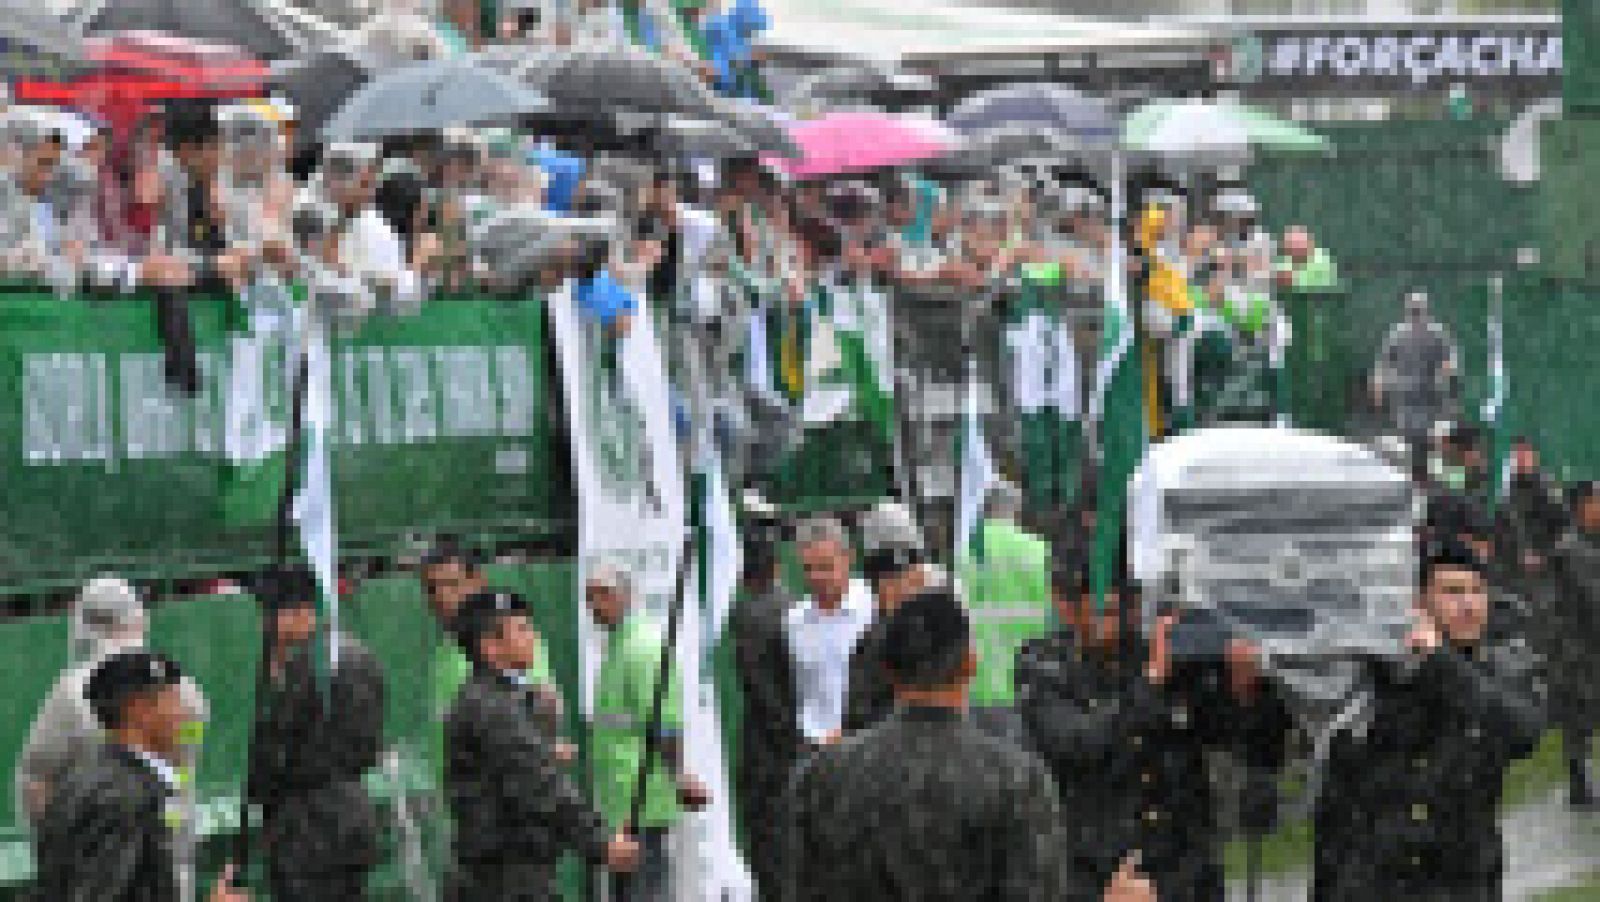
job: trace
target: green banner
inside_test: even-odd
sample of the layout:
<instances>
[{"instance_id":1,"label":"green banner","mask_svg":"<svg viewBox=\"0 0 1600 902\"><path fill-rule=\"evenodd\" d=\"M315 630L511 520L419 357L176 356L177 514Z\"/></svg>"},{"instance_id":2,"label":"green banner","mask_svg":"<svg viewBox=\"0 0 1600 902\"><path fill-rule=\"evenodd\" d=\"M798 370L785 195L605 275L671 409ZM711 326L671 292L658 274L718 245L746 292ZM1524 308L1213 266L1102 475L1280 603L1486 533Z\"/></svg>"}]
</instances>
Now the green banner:
<instances>
[{"instance_id":1,"label":"green banner","mask_svg":"<svg viewBox=\"0 0 1600 902\"><path fill-rule=\"evenodd\" d=\"M33 296L0 297L0 480L7 514L0 528L0 562L8 586L75 577L101 566L151 574L189 566L222 565L267 552L272 523L235 527L222 517L224 399L228 383L224 302L198 298L190 304L204 390L191 400L167 389L152 303L139 297L96 304ZM414 530L445 529L484 533L541 530L570 503L552 475L542 304L536 301L438 300L419 317L371 320L357 333L334 343L333 377L337 408L334 466L340 540L348 548L383 546ZM287 423L287 398L269 402L270 417Z\"/></svg>"}]
</instances>

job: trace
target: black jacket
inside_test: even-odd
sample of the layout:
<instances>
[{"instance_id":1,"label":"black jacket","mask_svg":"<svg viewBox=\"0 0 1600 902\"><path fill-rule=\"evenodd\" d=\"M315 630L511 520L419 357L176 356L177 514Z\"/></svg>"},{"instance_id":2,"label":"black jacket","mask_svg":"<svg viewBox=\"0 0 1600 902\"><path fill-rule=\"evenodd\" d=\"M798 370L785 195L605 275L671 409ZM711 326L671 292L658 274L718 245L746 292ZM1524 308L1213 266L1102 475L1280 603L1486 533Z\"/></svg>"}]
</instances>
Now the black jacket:
<instances>
[{"instance_id":1,"label":"black jacket","mask_svg":"<svg viewBox=\"0 0 1600 902\"><path fill-rule=\"evenodd\" d=\"M1221 664L1176 662L1166 683L1156 688L1144 675L1142 647L1128 655L1132 665L1081 648L1067 629L1027 641L1019 650L1015 674L1018 708L1033 743L1054 774L1067 817L1067 850L1076 870L1102 886L1129 852L1139 851L1142 871L1153 879L1163 899L1201 900L1222 898L1218 809L1206 759L1207 749L1230 749L1255 772L1270 774L1282 766L1291 719L1276 689L1264 681L1255 700L1245 705L1231 697Z\"/></svg>"},{"instance_id":2,"label":"black jacket","mask_svg":"<svg viewBox=\"0 0 1600 902\"><path fill-rule=\"evenodd\" d=\"M883 638L889 618L881 616L875 618L858 639L850 657L846 704L843 727L847 733L869 728L890 714L894 707L894 696L883 657L884 645Z\"/></svg>"},{"instance_id":3,"label":"black jacket","mask_svg":"<svg viewBox=\"0 0 1600 902\"><path fill-rule=\"evenodd\" d=\"M1371 664L1368 713L1334 737L1315 811L1314 900L1321 902L1436 897L1497 898L1503 862L1497 810L1505 771L1514 760L1532 751L1542 730L1543 689L1534 658L1518 638L1484 642L1466 652L1442 648L1411 668L1391 663Z\"/></svg>"},{"instance_id":4,"label":"black jacket","mask_svg":"<svg viewBox=\"0 0 1600 902\"><path fill-rule=\"evenodd\" d=\"M540 701L530 692L501 675L480 667L460 690L445 719L445 787L455 824L454 847L458 872L491 871L511 864L536 866L549 882L560 857L569 850L595 862L603 859L609 836L601 817L588 803L552 755L552 736L541 727Z\"/></svg>"},{"instance_id":5,"label":"black jacket","mask_svg":"<svg viewBox=\"0 0 1600 902\"><path fill-rule=\"evenodd\" d=\"M1539 618L1540 651L1547 657L1553 715L1563 726L1592 727L1600 720L1600 537L1572 530L1557 543L1548 562L1548 583L1539 599L1543 602Z\"/></svg>"},{"instance_id":6,"label":"black jacket","mask_svg":"<svg viewBox=\"0 0 1600 902\"><path fill-rule=\"evenodd\" d=\"M172 795L149 765L121 746L105 745L65 775L34 832L37 867L35 898L39 902L171 902L179 897L172 831L165 814Z\"/></svg>"},{"instance_id":7,"label":"black jacket","mask_svg":"<svg viewBox=\"0 0 1600 902\"><path fill-rule=\"evenodd\" d=\"M778 859L781 836L781 800L805 747L798 725L798 705L793 666L784 625L786 613L795 601L795 597L779 587L743 598L730 615L729 629L734 642L735 658L743 704L735 776L735 788L746 840L746 851L752 873L764 897L774 894L778 879Z\"/></svg>"},{"instance_id":8,"label":"black jacket","mask_svg":"<svg viewBox=\"0 0 1600 902\"><path fill-rule=\"evenodd\" d=\"M900 709L877 726L817 752L799 769L787 800L789 823L784 855L783 902L833 902L851 900L894 902L1036 902L1061 898L1068 878L1061 854L1061 814L1048 770L1035 756L977 730L956 710L909 707Z\"/></svg>"},{"instance_id":9,"label":"black jacket","mask_svg":"<svg viewBox=\"0 0 1600 902\"><path fill-rule=\"evenodd\" d=\"M383 745L384 681L378 662L353 638L341 634L338 665L331 675L326 701L317 682L315 651L311 643L293 653L272 685L251 741L251 799L263 807L262 838L267 857L304 875L335 873L375 866L380 856L378 816L362 782L362 774L377 765Z\"/></svg>"}]
</instances>

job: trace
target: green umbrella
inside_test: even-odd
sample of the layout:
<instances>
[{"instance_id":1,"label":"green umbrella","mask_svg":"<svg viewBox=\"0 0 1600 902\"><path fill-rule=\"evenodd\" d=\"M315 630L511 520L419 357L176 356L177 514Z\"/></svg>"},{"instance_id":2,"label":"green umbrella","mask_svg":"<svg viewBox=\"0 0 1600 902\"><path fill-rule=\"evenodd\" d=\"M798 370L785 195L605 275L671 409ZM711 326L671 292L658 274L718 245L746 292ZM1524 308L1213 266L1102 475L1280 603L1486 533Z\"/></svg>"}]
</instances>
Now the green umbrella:
<instances>
[{"instance_id":1,"label":"green umbrella","mask_svg":"<svg viewBox=\"0 0 1600 902\"><path fill-rule=\"evenodd\" d=\"M1325 138L1294 123L1283 120L1263 111L1232 102L1185 100L1161 100L1144 104L1125 120L1122 131L1123 146L1128 150L1167 156L1188 156L1242 158L1257 150L1324 152L1331 147Z\"/></svg>"}]
</instances>

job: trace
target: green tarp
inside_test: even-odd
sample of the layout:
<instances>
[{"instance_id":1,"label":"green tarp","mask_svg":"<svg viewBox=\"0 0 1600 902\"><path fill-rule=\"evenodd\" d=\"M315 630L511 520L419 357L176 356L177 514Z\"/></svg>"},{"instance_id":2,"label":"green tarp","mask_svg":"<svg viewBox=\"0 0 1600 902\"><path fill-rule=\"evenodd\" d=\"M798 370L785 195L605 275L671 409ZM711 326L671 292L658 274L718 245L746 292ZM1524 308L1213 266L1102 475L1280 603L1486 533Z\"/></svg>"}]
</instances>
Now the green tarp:
<instances>
[{"instance_id":1,"label":"green tarp","mask_svg":"<svg viewBox=\"0 0 1600 902\"><path fill-rule=\"evenodd\" d=\"M46 580L69 580L108 565L130 573L166 572L206 565L240 567L267 550L272 524L229 529L220 512L227 335L222 300L196 298L191 307L205 387L198 399L180 399L165 386L152 304L141 297L96 304L17 295L0 297L0 474L6 516L0 524L0 566L10 592ZM334 464L341 543L350 549L388 547L410 531L448 529L482 534L539 532L570 506L549 428L542 304L536 301L442 300L417 317L373 319L353 336L335 342L334 380L337 406ZM274 417L287 420L287 402L279 397Z\"/></svg>"}]
</instances>

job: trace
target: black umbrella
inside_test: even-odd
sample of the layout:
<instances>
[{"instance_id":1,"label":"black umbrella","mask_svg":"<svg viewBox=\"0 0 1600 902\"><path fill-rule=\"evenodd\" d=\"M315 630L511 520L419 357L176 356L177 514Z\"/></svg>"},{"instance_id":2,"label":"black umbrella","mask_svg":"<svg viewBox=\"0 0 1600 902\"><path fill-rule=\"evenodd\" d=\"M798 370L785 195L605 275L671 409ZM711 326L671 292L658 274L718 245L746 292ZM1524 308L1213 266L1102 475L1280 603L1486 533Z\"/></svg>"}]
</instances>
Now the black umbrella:
<instances>
[{"instance_id":1,"label":"black umbrella","mask_svg":"<svg viewBox=\"0 0 1600 902\"><path fill-rule=\"evenodd\" d=\"M785 125L771 108L744 101L730 100L719 100L717 107L717 118L732 125L751 142L759 153L797 159L804 154L794 141Z\"/></svg>"},{"instance_id":2,"label":"black umbrella","mask_svg":"<svg viewBox=\"0 0 1600 902\"><path fill-rule=\"evenodd\" d=\"M91 34L119 31L158 31L199 41L228 44L242 48L262 59L275 60L299 57L320 49L337 29L304 12L290 18L270 0L89 0L70 15L69 22L82 33Z\"/></svg>"},{"instance_id":3,"label":"black umbrella","mask_svg":"<svg viewBox=\"0 0 1600 902\"><path fill-rule=\"evenodd\" d=\"M38 3L25 3L20 0L0 0L0 78L62 78L90 67L78 32L65 22L40 9Z\"/></svg>"},{"instance_id":4,"label":"black umbrella","mask_svg":"<svg viewBox=\"0 0 1600 902\"><path fill-rule=\"evenodd\" d=\"M302 147L315 143L325 125L355 92L372 78L375 68L369 61L349 50L329 49L316 52L308 57L274 66L272 81L277 90L295 105L299 127L297 135Z\"/></svg>"},{"instance_id":5,"label":"black umbrella","mask_svg":"<svg viewBox=\"0 0 1600 902\"><path fill-rule=\"evenodd\" d=\"M523 60L519 70L522 78L548 98L552 106L552 114L561 115L595 109L639 113L677 114L700 118L717 118L718 100L689 69L672 60L627 46L607 48L563 49L536 54ZM491 60L490 65L504 65L502 61Z\"/></svg>"},{"instance_id":6,"label":"black umbrella","mask_svg":"<svg viewBox=\"0 0 1600 902\"><path fill-rule=\"evenodd\" d=\"M793 109L814 102L829 104L861 101L875 106L888 107L912 105L932 100L938 85L929 77L901 71L885 65L871 62L825 69L804 78L784 97L783 106Z\"/></svg>"},{"instance_id":7,"label":"black umbrella","mask_svg":"<svg viewBox=\"0 0 1600 902\"><path fill-rule=\"evenodd\" d=\"M1055 84L1023 84L998 88L973 95L962 102L946 117L946 124L970 136L1001 129L1030 129L1051 131L1081 144L1109 144L1118 138L1121 124L1116 105L1109 99Z\"/></svg>"}]
</instances>

